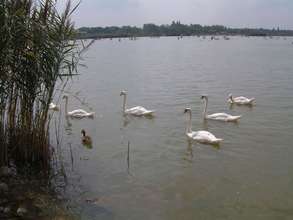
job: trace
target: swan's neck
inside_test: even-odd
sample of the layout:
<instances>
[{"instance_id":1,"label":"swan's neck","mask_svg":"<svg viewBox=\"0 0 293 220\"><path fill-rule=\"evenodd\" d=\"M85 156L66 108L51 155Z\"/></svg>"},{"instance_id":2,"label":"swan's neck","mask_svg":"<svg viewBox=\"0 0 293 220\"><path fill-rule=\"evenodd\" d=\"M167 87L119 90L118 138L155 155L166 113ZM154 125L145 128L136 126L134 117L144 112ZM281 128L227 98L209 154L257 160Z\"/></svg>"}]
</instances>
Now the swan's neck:
<instances>
[{"instance_id":1,"label":"swan's neck","mask_svg":"<svg viewBox=\"0 0 293 220\"><path fill-rule=\"evenodd\" d=\"M186 133L190 133L192 130L192 114L193 113L189 112L189 119L187 123L186 129Z\"/></svg>"},{"instance_id":2,"label":"swan's neck","mask_svg":"<svg viewBox=\"0 0 293 220\"><path fill-rule=\"evenodd\" d=\"M204 100L205 104L203 113L203 117L205 120L207 112L208 100L206 97Z\"/></svg>"},{"instance_id":3,"label":"swan's neck","mask_svg":"<svg viewBox=\"0 0 293 220\"><path fill-rule=\"evenodd\" d=\"M123 112L125 115L126 107L126 94L124 94L123 97Z\"/></svg>"}]
</instances>

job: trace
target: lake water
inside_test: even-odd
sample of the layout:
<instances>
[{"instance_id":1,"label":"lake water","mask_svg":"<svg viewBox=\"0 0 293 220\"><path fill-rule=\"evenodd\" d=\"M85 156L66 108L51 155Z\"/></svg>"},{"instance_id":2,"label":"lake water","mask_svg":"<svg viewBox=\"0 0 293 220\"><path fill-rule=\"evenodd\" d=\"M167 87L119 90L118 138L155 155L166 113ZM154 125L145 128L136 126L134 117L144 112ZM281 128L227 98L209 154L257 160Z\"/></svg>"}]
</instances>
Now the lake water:
<instances>
[{"instance_id":1,"label":"lake water","mask_svg":"<svg viewBox=\"0 0 293 220\"><path fill-rule=\"evenodd\" d=\"M69 208L81 219L147 219L187 219L234 219L293 219L293 146L292 142L293 128L293 51L292 38L283 39L245 38L233 37L228 42L222 39L215 41L194 37L186 37L179 40L175 37L161 38L140 38L135 41L122 39L120 43L117 39L96 41L84 55L83 63L87 68L80 68L80 75L71 82L67 89L70 93L69 110L81 107L86 110L92 110L97 113L94 119L73 120L63 125L63 151L68 178L68 183L65 193ZM191 107L193 114L193 130L206 129L224 140L219 148L198 144L189 145L184 133L187 117L183 112L186 107ZM123 89L128 91L127 107L141 105L150 109L156 109L156 117L152 119L140 118L132 118L124 119L122 115L122 99L119 95ZM209 95L208 113L223 112L243 116L238 124L212 121L204 123L202 119L203 103L200 97L203 93ZM256 105L251 108L243 106L230 107L226 101L229 93L256 98ZM85 148L81 143L80 129L84 129L93 139L93 149ZM130 150L129 171L127 167L127 148L130 141ZM87 104L81 104L74 96L82 100ZM71 162L70 145L72 149L73 165Z\"/></svg>"}]
</instances>

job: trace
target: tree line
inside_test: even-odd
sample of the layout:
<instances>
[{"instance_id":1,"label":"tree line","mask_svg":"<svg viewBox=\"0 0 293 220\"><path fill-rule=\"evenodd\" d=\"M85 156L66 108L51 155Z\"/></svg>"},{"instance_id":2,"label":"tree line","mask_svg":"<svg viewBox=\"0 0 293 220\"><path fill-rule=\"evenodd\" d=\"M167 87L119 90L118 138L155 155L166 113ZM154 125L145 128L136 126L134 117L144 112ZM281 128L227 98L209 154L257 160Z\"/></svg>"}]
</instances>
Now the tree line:
<instances>
[{"instance_id":1,"label":"tree line","mask_svg":"<svg viewBox=\"0 0 293 220\"><path fill-rule=\"evenodd\" d=\"M181 36L204 35L233 35L256 36L293 36L293 30L281 30L278 28L269 29L259 28L231 28L220 25L203 26L199 24L181 24L180 21L174 21L170 24L164 25L158 25L151 23L145 24L141 27L131 26L125 26L119 27L115 26L103 27L82 27L77 30L77 37L82 39L83 38L101 38L124 37L134 37L149 36L153 37L160 36Z\"/></svg>"}]
</instances>

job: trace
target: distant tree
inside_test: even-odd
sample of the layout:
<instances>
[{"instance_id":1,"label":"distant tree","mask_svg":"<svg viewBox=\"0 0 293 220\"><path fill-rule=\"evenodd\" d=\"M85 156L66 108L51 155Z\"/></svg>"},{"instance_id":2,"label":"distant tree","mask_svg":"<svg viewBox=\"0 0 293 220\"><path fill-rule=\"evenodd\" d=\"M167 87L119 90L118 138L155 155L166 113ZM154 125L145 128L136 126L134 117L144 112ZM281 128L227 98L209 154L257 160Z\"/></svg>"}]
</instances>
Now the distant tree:
<instances>
[{"instance_id":1,"label":"distant tree","mask_svg":"<svg viewBox=\"0 0 293 220\"><path fill-rule=\"evenodd\" d=\"M144 24L143 27L143 31L144 35L149 36L159 36L161 35L160 28L160 27L154 24L150 23L151 24Z\"/></svg>"}]
</instances>

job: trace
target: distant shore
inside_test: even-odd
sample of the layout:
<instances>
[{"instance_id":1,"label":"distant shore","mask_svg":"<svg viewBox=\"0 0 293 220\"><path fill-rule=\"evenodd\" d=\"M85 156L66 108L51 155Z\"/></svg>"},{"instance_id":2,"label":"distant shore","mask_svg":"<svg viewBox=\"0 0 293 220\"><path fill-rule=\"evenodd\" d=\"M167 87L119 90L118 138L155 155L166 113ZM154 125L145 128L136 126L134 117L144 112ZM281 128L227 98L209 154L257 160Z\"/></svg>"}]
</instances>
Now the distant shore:
<instances>
[{"instance_id":1,"label":"distant shore","mask_svg":"<svg viewBox=\"0 0 293 220\"><path fill-rule=\"evenodd\" d=\"M284 30L277 28L270 29L258 28L231 28L220 25L204 26L197 24L192 24L188 25L182 24L179 21L175 22L174 21L169 25L144 24L143 27L128 26L116 27L118 26L100 27L84 27L77 29L76 38L81 39L92 39L115 38L124 38L147 37L154 37L177 36L216 36L220 35L225 36L251 36L262 37L283 36L281 37L293 36L293 30Z\"/></svg>"}]
</instances>

